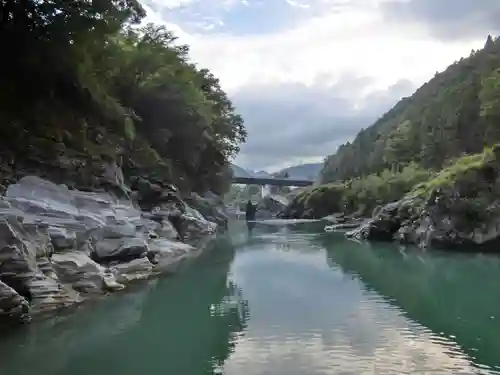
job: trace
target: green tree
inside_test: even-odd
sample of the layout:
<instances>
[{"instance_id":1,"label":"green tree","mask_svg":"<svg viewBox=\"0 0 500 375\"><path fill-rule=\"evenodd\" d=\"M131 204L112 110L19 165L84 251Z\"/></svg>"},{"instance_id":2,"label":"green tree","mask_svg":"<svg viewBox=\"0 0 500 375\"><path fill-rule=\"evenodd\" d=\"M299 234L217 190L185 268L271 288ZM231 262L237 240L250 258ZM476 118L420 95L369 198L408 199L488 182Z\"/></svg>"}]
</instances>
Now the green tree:
<instances>
[{"instance_id":1,"label":"green tree","mask_svg":"<svg viewBox=\"0 0 500 375\"><path fill-rule=\"evenodd\" d=\"M63 1L16 0L0 2L0 41L7 53L2 60L4 69L9 72L0 90L0 119L2 123L2 154L12 153L33 161L33 153L37 154L37 163L45 160L52 149L52 162L59 160L62 153L71 153L71 158L102 155L113 158L125 157L124 168L128 175L153 175L177 184L184 190L225 192L230 188L231 172L228 160L238 152L240 143L245 141L246 133L243 122L216 78L207 69L200 69L188 60L189 47L178 44L173 34L164 27L151 24L139 28L135 26L146 14L137 0Z\"/></svg>"},{"instance_id":2,"label":"green tree","mask_svg":"<svg viewBox=\"0 0 500 375\"><path fill-rule=\"evenodd\" d=\"M322 182L339 181L379 173L388 168L398 169L413 161L425 168L438 170L451 159L455 159L461 155L481 152L485 144L490 145L500 141L500 109L499 90L500 44L498 40L488 36L483 49L471 53L469 57L460 59L442 72L438 73L409 97L401 99L396 105L369 127L360 131L353 141L340 146L334 154L327 157L321 175Z\"/></svg>"},{"instance_id":3,"label":"green tree","mask_svg":"<svg viewBox=\"0 0 500 375\"><path fill-rule=\"evenodd\" d=\"M480 96L482 104L481 109L481 115L487 120L486 137L490 145L500 138L500 69L497 69L489 76L484 79Z\"/></svg>"}]
</instances>

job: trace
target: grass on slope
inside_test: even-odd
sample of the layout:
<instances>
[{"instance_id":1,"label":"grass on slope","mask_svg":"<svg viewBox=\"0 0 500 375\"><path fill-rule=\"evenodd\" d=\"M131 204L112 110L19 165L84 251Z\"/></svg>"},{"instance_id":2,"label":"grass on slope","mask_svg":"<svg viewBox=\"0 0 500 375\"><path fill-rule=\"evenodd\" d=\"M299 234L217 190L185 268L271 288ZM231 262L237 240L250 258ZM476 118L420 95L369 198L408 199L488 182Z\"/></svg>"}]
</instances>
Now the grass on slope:
<instances>
[{"instance_id":1,"label":"grass on slope","mask_svg":"<svg viewBox=\"0 0 500 375\"><path fill-rule=\"evenodd\" d=\"M494 166L500 155L500 145L492 148L487 148L481 153L464 156L449 162L447 167L437 173L426 170L413 163L400 170L385 170L378 174L372 174L362 177L337 183L324 184L306 188L295 197L293 204L302 212L312 212L314 217L322 217L336 212L355 213L365 216L370 214L379 206L405 197L414 198L422 203L427 202L432 193L438 189L445 189L452 188L460 198L462 205L457 205L466 211L475 206L474 211L485 209L491 202L496 189L492 189L497 177L498 169Z\"/></svg>"}]
</instances>

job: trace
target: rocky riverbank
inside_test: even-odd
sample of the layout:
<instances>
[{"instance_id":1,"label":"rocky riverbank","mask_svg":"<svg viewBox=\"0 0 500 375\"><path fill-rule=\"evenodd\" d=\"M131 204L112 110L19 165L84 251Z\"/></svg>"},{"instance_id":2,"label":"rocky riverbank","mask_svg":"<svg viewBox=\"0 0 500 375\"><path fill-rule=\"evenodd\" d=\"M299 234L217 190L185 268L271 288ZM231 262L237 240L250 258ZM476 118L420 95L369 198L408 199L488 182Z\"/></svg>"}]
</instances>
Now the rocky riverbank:
<instances>
[{"instance_id":1,"label":"rocky riverbank","mask_svg":"<svg viewBox=\"0 0 500 375\"><path fill-rule=\"evenodd\" d=\"M334 224L326 226L325 231L348 230L346 236L360 240L379 241L396 241L402 244L415 245L421 248L431 247L464 251L491 252L500 252L500 169L500 146L496 146L478 154L465 156L459 159L423 183L419 183L403 195L401 199L383 205L373 210L373 215L366 219L360 219L358 213L345 214L336 212L343 206L342 201L349 192L347 185L321 186L316 188L321 194L300 196L291 203L285 212L288 217L324 214L325 207L333 207L331 215L322 218Z\"/></svg>"},{"instance_id":2,"label":"rocky riverbank","mask_svg":"<svg viewBox=\"0 0 500 375\"><path fill-rule=\"evenodd\" d=\"M0 201L0 325L29 321L34 314L51 311L80 303L89 298L125 289L132 282L146 279L162 273L174 271L181 262L198 254L220 226L224 227L227 223L224 213L215 197L190 196L191 206L184 201L173 186L163 186L158 182L137 179L130 190L124 185L120 169L108 170L108 179L121 194L113 194L109 192L86 192L68 189L66 185L58 185L34 176L26 176L8 187ZM195 207L203 207L207 216L202 215Z\"/></svg>"}]
</instances>

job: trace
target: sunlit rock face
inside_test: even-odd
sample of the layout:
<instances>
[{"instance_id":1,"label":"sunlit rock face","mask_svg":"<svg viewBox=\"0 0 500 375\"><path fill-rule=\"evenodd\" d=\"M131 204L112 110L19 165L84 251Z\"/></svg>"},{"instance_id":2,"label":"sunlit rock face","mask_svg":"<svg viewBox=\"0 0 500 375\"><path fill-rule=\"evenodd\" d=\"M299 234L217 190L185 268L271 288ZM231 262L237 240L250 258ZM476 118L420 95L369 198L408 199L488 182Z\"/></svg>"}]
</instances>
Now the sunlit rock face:
<instances>
[{"instance_id":1,"label":"sunlit rock face","mask_svg":"<svg viewBox=\"0 0 500 375\"><path fill-rule=\"evenodd\" d=\"M187 201L192 207L193 207L197 210L206 218L211 222L216 223L220 227L227 228L228 223L229 219L223 200L218 196L208 191L203 197L193 192Z\"/></svg>"},{"instance_id":2,"label":"sunlit rock face","mask_svg":"<svg viewBox=\"0 0 500 375\"><path fill-rule=\"evenodd\" d=\"M196 210L184 203L182 209L168 201L161 201L148 212L143 212L128 198L119 199L108 193L92 193L70 190L65 185L58 185L34 176L28 176L9 186L4 196L0 198L0 319L26 319L30 312L49 311L81 302L90 296L123 289L129 282L145 279L161 272L170 271L182 260L190 257L198 252L190 244L177 241L179 234L172 224L172 216L176 216L185 241L216 232L217 224L209 221Z\"/></svg>"}]
</instances>

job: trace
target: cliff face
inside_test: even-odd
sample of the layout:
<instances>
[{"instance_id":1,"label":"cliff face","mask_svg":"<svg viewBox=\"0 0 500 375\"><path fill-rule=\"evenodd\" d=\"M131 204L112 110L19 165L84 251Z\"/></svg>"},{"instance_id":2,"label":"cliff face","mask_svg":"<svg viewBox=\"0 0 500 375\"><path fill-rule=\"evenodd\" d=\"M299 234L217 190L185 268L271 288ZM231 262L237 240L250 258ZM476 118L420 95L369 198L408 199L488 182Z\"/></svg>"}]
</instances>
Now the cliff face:
<instances>
[{"instance_id":1,"label":"cliff face","mask_svg":"<svg viewBox=\"0 0 500 375\"><path fill-rule=\"evenodd\" d=\"M175 264L192 254L200 235L214 233L217 224L224 227L227 221L222 208L200 195L210 191L220 194L228 190L231 181L230 160L246 137L243 122L213 73L190 62L188 46L180 45L171 32L161 25L148 24L138 27L147 14L139 1L59 1L48 5L44 1L29 0L21 2L1 2L2 26L0 42L8 53L2 55L3 80L0 89L0 191L0 238L0 315L21 321L32 312L49 310L77 303L89 295L122 289L128 282L148 277ZM209 218L217 223L210 222L198 211L184 202L186 197Z\"/></svg>"},{"instance_id":2,"label":"cliff face","mask_svg":"<svg viewBox=\"0 0 500 375\"><path fill-rule=\"evenodd\" d=\"M428 181L417 186L400 200L384 206L369 221L346 235L360 239L379 240L395 240L405 244L413 244L422 247L429 246L470 251L498 252L500 240L500 197L499 193L500 179L500 147L497 146L473 157L463 158Z\"/></svg>"},{"instance_id":3,"label":"cliff face","mask_svg":"<svg viewBox=\"0 0 500 375\"><path fill-rule=\"evenodd\" d=\"M173 186L165 186L142 179L136 182L132 189L123 183L122 171L112 163L104 168L101 182L112 190L100 192L86 192L68 189L66 185L58 185L35 176L26 176L8 187L4 196L0 197L0 324L29 321L33 313L50 311L79 303L90 297L124 289L130 282L149 278L158 273L174 271L182 261L198 254L217 228L217 224L208 220L195 209L187 205ZM215 208L211 218L224 226L224 215ZM197 201L205 201L203 197L197 196Z\"/></svg>"}]
</instances>

